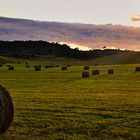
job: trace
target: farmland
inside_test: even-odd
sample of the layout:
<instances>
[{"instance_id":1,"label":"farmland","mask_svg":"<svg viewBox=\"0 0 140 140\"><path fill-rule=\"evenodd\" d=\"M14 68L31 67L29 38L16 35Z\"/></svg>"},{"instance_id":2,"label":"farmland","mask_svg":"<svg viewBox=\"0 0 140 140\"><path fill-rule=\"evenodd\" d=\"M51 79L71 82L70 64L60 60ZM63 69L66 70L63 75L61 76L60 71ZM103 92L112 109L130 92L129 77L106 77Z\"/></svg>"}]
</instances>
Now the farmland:
<instances>
[{"instance_id":1,"label":"farmland","mask_svg":"<svg viewBox=\"0 0 140 140\"><path fill-rule=\"evenodd\" d=\"M35 72L33 67L34 63L39 61L28 61L30 68L26 68L24 63L18 64L12 60L11 63L16 69L10 72L5 65L0 68L0 84L6 87L11 94L15 107L15 116L13 124L7 132L0 138L7 139L12 139L17 140L21 139L42 140L49 139L88 140L92 139L97 140L110 140L114 139L125 140L140 140L140 76L140 72L135 72L135 68L138 64L100 65L90 67L90 74L93 69L100 69L100 75L92 76L89 78L81 78L83 66L77 66L77 62L70 63L76 65L69 67L67 71L62 71L60 67L45 69L45 62L42 63L42 71ZM114 75L108 75L107 70L111 68L114 69ZM60 63L64 65L64 62ZM78 63L82 65L82 62Z\"/></svg>"}]
</instances>

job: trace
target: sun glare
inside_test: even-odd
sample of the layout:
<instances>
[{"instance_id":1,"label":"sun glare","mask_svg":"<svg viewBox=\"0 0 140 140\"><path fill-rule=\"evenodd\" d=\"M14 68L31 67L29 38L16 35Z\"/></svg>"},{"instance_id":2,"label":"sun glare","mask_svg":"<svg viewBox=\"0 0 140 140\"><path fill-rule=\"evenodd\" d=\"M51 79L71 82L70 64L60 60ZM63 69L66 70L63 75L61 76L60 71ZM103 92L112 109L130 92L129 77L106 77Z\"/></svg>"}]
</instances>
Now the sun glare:
<instances>
[{"instance_id":1,"label":"sun glare","mask_svg":"<svg viewBox=\"0 0 140 140\"><path fill-rule=\"evenodd\" d=\"M64 42L60 42L60 44L68 44L66 45L71 46L69 47L74 49L77 48L80 50L87 51L91 49L92 48L90 48L87 46L77 44L73 43Z\"/></svg>"}]
</instances>

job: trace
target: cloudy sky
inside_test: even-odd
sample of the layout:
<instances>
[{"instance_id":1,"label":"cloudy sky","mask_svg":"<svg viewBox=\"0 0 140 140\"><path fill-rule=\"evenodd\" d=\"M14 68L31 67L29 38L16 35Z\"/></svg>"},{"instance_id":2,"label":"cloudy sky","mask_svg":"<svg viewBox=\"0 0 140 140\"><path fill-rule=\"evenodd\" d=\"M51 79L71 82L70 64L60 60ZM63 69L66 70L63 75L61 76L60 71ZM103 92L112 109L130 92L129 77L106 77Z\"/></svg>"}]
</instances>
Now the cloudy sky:
<instances>
[{"instance_id":1,"label":"cloudy sky","mask_svg":"<svg viewBox=\"0 0 140 140\"><path fill-rule=\"evenodd\" d=\"M119 24L131 26L139 26L140 28L140 0L0 0L0 16L9 17L23 18L30 19L48 21L70 22L96 24L106 24L110 23L115 24Z\"/></svg>"}]
</instances>

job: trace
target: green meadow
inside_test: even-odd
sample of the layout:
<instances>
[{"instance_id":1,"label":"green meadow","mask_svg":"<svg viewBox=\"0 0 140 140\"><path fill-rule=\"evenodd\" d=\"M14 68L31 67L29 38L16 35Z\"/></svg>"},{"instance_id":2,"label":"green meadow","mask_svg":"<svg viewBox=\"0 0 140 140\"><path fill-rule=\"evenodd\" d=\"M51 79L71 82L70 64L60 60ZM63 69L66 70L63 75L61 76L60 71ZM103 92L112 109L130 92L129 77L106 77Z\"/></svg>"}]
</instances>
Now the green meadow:
<instances>
[{"instance_id":1,"label":"green meadow","mask_svg":"<svg viewBox=\"0 0 140 140\"><path fill-rule=\"evenodd\" d=\"M41 71L34 71L33 64L29 61L30 68L26 68L24 63L18 64L12 61L12 65L16 67L14 71L9 71L5 65L0 68L0 84L4 86L11 94L15 107L15 116L12 125L6 133L0 136L1 139L8 140L8 139L13 140L51 140L140 140L140 72L135 72L135 68L137 64L104 65L92 66L90 68L90 74L93 69L100 69L100 75L92 76L91 74L90 78L82 78L83 66L78 66L74 65L70 67L66 71L62 71L60 67L45 69L45 64L46 62L42 63L42 67ZM114 75L108 75L106 70L113 68L115 72Z\"/></svg>"}]
</instances>

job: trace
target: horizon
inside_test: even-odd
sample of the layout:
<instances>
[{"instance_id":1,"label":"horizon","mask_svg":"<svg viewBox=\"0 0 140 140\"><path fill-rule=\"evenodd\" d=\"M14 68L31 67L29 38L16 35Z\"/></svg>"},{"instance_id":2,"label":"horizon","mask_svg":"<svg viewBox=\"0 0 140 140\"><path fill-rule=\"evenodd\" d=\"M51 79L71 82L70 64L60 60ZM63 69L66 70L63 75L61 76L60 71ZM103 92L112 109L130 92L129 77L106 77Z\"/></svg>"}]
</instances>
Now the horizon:
<instances>
[{"instance_id":1,"label":"horizon","mask_svg":"<svg viewBox=\"0 0 140 140\"><path fill-rule=\"evenodd\" d=\"M88 0L84 1L76 0L67 1L63 0L56 1L52 0L45 0L37 1L29 0L31 1L23 0L25 1L19 0L15 0L11 1L5 0L1 0L0 10L0 16L5 17L13 18L28 19L39 21L57 22L72 23L78 23L89 24L102 25L107 24L118 25L127 26L140 27L140 18L139 9L140 1L133 0L123 0L125 1L117 0L119 1L113 0L109 0L105 2L104 2L100 0Z\"/></svg>"}]
</instances>

